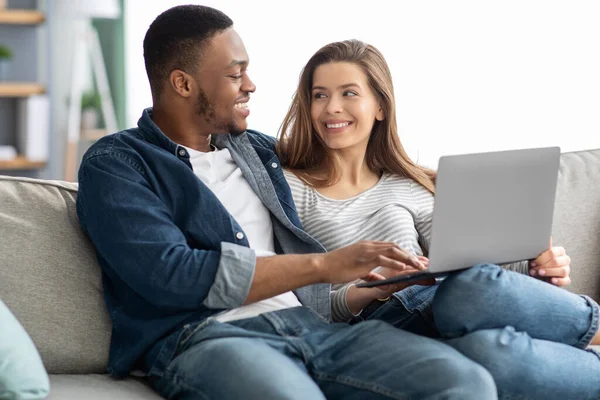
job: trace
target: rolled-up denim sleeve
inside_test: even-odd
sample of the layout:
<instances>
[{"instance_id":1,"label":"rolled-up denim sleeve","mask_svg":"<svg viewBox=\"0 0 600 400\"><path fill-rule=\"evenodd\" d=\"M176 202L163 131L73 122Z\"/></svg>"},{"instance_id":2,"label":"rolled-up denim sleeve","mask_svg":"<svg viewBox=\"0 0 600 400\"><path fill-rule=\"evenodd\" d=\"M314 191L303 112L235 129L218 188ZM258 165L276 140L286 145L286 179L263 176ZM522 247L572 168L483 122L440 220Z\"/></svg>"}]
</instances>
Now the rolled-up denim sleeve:
<instances>
[{"instance_id":1,"label":"rolled-up denim sleeve","mask_svg":"<svg viewBox=\"0 0 600 400\"><path fill-rule=\"evenodd\" d=\"M228 309L238 307L243 304L247 297L253 280L256 263L256 253L250 248L226 242L221 242L221 255L215 279L210 289L207 297L204 303L205 307L218 309L223 308Z\"/></svg>"}]
</instances>

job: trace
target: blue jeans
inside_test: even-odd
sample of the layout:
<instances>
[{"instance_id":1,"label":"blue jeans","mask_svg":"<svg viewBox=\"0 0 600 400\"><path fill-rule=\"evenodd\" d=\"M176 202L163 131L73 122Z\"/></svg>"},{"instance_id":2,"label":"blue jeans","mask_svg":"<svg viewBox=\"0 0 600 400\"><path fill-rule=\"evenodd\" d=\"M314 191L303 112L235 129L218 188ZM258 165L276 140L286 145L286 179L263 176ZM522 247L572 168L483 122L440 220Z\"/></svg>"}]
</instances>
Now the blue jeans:
<instances>
[{"instance_id":1,"label":"blue jeans","mask_svg":"<svg viewBox=\"0 0 600 400\"><path fill-rule=\"evenodd\" d=\"M491 376L485 369L442 342L399 330L381 321L370 321L351 326L339 323L328 323L313 311L303 306L264 314L257 317L224 323L211 320L188 326L180 334L175 354L157 362L165 368L152 368L149 379L151 385L165 398L188 399L251 400L286 399L310 400L326 399L428 399L473 399L484 400L497 398L495 385Z\"/></svg>"},{"instance_id":2,"label":"blue jeans","mask_svg":"<svg viewBox=\"0 0 600 400\"><path fill-rule=\"evenodd\" d=\"M429 286L412 285L401 291L394 294L389 301L386 302L370 314L361 313L352 323L371 320L381 320L389 323L398 328L412 333L437 339L441 338L441 334L435 325L432 308L433 298L439 285Z\"/></svg>"},{"instance_id":3,"label":"blue jeans","mask_svg":"<svg viewBox=\"0 0 600 400\"><path fill-rule=\"evenodd\" d=\"M596 352L585 349L598 330L599 306L587 296L579 296L536 279L492 265L481 265L451 275L438 286L428 287L413 286L396 294L394 298L365 319L382 319L393 323L396 327L431 336L436 336L488 370L495 379L499 399L578 399L600 399L600 360Z\"/></svg>"}]
</instances>

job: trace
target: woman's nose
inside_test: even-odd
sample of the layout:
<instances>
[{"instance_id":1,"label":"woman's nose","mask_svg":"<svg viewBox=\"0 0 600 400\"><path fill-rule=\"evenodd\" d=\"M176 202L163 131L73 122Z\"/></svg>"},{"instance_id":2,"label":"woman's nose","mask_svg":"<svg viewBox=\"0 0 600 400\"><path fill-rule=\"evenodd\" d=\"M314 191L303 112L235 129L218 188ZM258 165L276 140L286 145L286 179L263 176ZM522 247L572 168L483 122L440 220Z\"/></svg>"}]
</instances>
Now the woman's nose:
<instances>
[{"instance_id":1,"label":"woman's nose","mask_svg":"<svg viewBox=\"0 0 600 400\"><path fill-rule=\"evenodd\" d=\"M331 97L327 105L326 110L329 114L333 114L340 113L343 109L341 101L334 96L335 97Z\"/></svg>"}]
</instances>

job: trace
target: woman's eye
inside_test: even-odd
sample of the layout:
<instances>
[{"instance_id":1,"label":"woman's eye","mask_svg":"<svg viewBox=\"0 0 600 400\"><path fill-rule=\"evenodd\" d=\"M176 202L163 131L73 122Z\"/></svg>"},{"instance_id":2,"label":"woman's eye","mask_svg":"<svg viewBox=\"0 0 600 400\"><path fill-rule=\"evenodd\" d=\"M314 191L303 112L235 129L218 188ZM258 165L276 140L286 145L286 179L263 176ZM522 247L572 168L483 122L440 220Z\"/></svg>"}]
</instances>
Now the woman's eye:
<instances>
[{"instance_id":1,"label":"woman's eye","mask_svg":"<svg viewBox=\"0 0 600 400\"><path fill-rule=\"evenodd\" d=\"M242 77L242 75L240 74L236 75L231 75L230 77L234 79L241 79Z\"/></svg>"},{"instance_id":2,"label":"woman's eye","mask_svg":"<svg viewBox=\"0 0 600 400\"><path fill-rule=\"evenodd\" d=\"M323 93L317 93L313 96L317 99L325 98L327 96Z\"/></svg>"},{"instance_id":3,"label":"woman's eye","mask_svg":"<svg viewBox=\"0 0 600 400\"><path fill-rule=\"evenodd\" d=\"M353 91L346 91L345 93L344 91L344 96L357 96L357 93Z\"/></svg>"}]
</instances>

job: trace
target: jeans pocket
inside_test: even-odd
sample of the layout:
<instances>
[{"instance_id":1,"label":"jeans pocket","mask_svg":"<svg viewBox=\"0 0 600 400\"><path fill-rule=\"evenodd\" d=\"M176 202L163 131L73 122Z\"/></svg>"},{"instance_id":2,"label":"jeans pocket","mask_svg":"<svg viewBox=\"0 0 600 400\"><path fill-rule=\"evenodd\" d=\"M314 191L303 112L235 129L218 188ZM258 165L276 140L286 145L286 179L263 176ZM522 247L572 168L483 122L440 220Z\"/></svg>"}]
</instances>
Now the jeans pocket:
<instances>
[{"instance_id":1,"label":"jeans pocket","mask_svg":"<svg viewBox=\"0 0 600 400\"><path fill-rule=\"evenodd\" d=\"M163 377L164 373L168 366L177 355L181 353L182 349L182 339L188 340L191 336L192 329L198 324L186 324L186 325L173 333L165 339L152 362L147 376L154 377Z\"/></svg>"},{"instance_id":2,"label":"jeans pocket","mask_svg":"<svg viewBox=\"0 0 600 400\"><path fill-rule=\"evenodd\" d=\"M175 352L175 355L180 354L184 350L186 345L191 337L198 332L208 326L211 320L207 319L200 322L188 324L185 325L183 331L180 336Z\"/></svg>"},{"instance_id":3,"label":"jeans pocket","mask_svg":"<svg viewBox=\"0 0 600 400\"><path fill-rule=\"evenodd\" d=\"M397 297L393 297L370 314L364 316L365 320L379 320L387 322L395 326L395 327L403 329L405 324L411 319L414 313L406 308L402 302Z\"/></svg>"},{"instance_id":4,"label":"jeans pocket","mask_svg":"<svg viewBox=\"0 0 600 400\"><path fill-rule=\"evenodd\" d=\"M382 319L392 324L398 328L423 336L434 338L439 338L440 334L435 324L432 309L432 302L437 286L427 286L413 285L400 292L395 293L391 300L389 301L390 305L387 310L383 310L377 319Z\"/></svg>"},{"instance_id":5,"label":"jeans pocket","mask_svg":"<svg viewBox=\"0 0 600 400\"><path fill-rule=\"evenodd\" d=\"M412 285L398 292L394 293L394 297L399 300L408 312L422 311L430 308L436 291L438 286L434 285L430 286Z\"/></svg>"}]
</instances>

